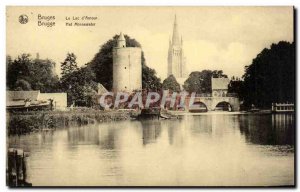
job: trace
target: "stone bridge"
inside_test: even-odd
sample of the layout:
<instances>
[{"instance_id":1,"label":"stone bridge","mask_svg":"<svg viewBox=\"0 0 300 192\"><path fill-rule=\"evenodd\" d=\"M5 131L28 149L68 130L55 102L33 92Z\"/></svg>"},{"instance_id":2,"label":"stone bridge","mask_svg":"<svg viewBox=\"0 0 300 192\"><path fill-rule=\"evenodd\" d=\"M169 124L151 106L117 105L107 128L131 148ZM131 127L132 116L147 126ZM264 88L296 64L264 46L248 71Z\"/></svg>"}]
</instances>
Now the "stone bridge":
<instances>
[{"instance_id":1,"label":"stone bridge","mask_svg":"<svg viewBox=\"0 0 300 192\"><path fill-rule=\"evenodd\" d=\"M205 105L208 111L212 111L215 110L217 105L224 102L230 105L233 112L234 111L239 111L240 109L240 105L238 97L195 97L194 103L197 104L201 103ZM186 99L186 108L188 111L190 98L188 96Z\"/></svg>"}]
</instances>

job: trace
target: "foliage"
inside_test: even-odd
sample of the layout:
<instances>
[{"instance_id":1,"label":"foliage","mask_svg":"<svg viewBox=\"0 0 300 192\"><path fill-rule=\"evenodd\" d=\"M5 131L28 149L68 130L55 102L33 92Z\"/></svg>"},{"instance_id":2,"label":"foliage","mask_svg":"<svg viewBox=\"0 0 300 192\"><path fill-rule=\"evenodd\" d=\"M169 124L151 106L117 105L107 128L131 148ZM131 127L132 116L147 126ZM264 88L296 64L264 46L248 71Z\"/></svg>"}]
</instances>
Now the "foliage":
<instances>
[{"instance_id":1,"label":"foliage","mask_svg":"<svg viewBox=\"0 0 300 192\"><path fill-rule=\"evenodd\" d=\"M23 79L18 79L15 84L16 88L15 90L17 91L21 91L22 90L27 91L31 90L31 86L29 82Z\"/></svg>"},{"instance_id":2,"label":"foliage","mask_svg":"<svg viewBox=\"0 0 300 192\"><path fill-rule=\"evenodd\" d=\"M173 93L173 91L176 92L180 92L180 85L177 81L175 77L172 75L171 75L164 80L162 85L163 89L172 91Z\"/></svg>"},{"instance_id":3,"label":"foliage","mask_svg":"<svg viewBox=\"0 0 300 192\"><path fill-rule=\"evenodd\" d=\"M55 63L52 61L48 59L44 60L39 59L36 59L32 61L32 66L29 71L30 75L31 88L34 90L39 90L42 92L58 92L59 90L59 80L58 76L54 73Z\"/></svg>"},{"instance_id":4,"label":"foliage","mask_svg":"<svg viewBox=\"0 0 300 192\"><path fill-rule=\"evenodd\" d=\"M244 91L243 86L243 82L240 78L236 78L233 76L228 86L228 93L233 93L238 94L236 95L240 98L242 98L242 94L243 94L242 92Z\"/></svg>"},{"instance_id":5,"label":"foliage","mask_svg":"<svg viewBox=\"0 0 300 192\"><path fill-rule=\"evenodd\" d=\"M161 79L156 76L156 71L153 69L147 66L146 63L144 56L144 54L142 51L142 88L151 91L156 91L160 90L162 86L161 81Z\"/></svg>"},{"instance_id":6,"label":"foliage","mask_svg":"<svg viewBox=\"0 0 300 192\"><path fill-rule=\"evenodd\" d=\"M96 82L100 82L106 89L111 90L113 85L113 58L112 53L113 49L117 44L118 35L115 35L112 39L108 40L104 45L102 45L99 51L92 60L89 65L95 73L96 77ZM161 85L160 80L156 75L156 73L154 69L149 68L146 64L146 63L143 52L142 53L142 83L143 89L150 89L154 90L156 89L160 89ZM126 35L125 36L126 42L126 46L129 47L141 47L140 43Z\"/></svg>"},{"instance_id":7,"label":"foliage","mask_svg":"<svg viewBox=\"0 0 300 192\"><path fill-rule=\"evenodd\" d=\"M253 104L259 107L270 107L272 102L295 102L295 42L291 43L282 41L277 44L272 44L269 50L266 48L262 50L252 62L251 65L245 67L245 74L243 75L244 81L243 85L244 89L243 94L243 98L247 107Z\"/></svg>"},{"instance_id":8,"label":"foliage","mask_svg":"<svg viewBox=\"0 0 300 192\"><path fill-rule=\"evenodd\" d=\"M69 74L70 74L75 71L79 69L78 68L76 60L77 57L76 56L74 53L68 53L66 59L61 64L61 72L62 70L61 74L63 78L65 76Z\"/></svg>"},{"instance_id":9,"label":"foliage","mask_svg":"<svg viewBox=\"0 0 300 192\"><path fill-rule=\"evenodd\" d=\"M89 66L85 66L80 68L77 67L76 57L74 53L68 53L66 58L64 62L61 63L62 67L60 67L66 71L62 71L63 77L62 75L61 82L61 87L63 91L67 92L68 99L68 106L72 105L70 104L74 104L77 106L91 106L92 104L92 99L95 94L96 94L97 84L94 80L95 80L95 75L91 68Z\"/></svg>"},{"instance_id":10,"label":"foliage","mask_svg":"<svg viewBox=\"0 0 300 192\"><path fill-rule=\"evenodd\" d=\"M53 71L55 63L48 59L44 60L38 59L31 59L30 54L23 54L12 60L11 56L7 56L6 64L7 66L7 86L8 90L41 90L41 92L53 92L57 91L58 84L59 84L57 75Z\"/></svg>"},{"instance_id":11,"label":"foliage","mask_svg":"<svg viewBox=\"0 0 300 192\"><path fill-rule=\"evenodd\" d=\"M204 70L200 72L199 71L195 71L190 74L188 78L184 83L183 88L187 91L191 93L191 92L204 93L211 93L211 78L213 77L217 78L218 77L227 77L227 75L223 74L223 71L221 70L213 70L215 71L208 70Z\"/></svg>"}]
</instances>

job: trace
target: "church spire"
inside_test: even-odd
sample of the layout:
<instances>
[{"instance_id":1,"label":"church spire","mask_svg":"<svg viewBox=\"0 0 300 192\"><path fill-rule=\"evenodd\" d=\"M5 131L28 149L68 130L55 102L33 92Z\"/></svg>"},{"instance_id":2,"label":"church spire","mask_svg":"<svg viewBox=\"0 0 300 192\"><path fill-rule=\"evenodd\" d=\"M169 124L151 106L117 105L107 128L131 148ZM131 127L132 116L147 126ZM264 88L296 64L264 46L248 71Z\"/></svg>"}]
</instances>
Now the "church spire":
<instances>
[{"instance_id":1,"label":"church spire","mask_svg":"<svg viewBox=\"0 0 300 192\"><path fill-rule=\"evenodd\" d=\"M174 22L173 31L172 41L173 45L179 45L180 43L179 35L178 31L177 20L176 15L175 13L175 18Z\"/></svg>"},{"instance_id":2,"label":"church spire","mask_svg":"<svg viewBox=\"0 0 300 192\"><path fill-rule=\"evenodd\" d=\"M176 14L175 14L173 30L172 42L170 41L169 41L168 60L168 76L172 74L176 78L185 78L185 57L183 51L183 40L182 36L179 36L177 20Z\"/></svg>"}]
</instances>

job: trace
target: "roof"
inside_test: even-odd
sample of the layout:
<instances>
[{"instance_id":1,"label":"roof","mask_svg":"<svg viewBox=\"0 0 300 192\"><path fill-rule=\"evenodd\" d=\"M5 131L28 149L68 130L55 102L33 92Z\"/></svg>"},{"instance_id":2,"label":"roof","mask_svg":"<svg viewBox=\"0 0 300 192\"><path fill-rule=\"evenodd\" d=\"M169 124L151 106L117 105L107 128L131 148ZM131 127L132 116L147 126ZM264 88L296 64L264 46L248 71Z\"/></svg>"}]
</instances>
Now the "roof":
<instances>
[{"instance_id":1,"label":"roof","mask_svg":"<svg viewBox=\"0 0 300 192\"><path fill-rule=\"evenodd\" d=\"M118 39L120 41L125 41L125 38L122 32L121 32Z\"/></svg>"},{"instance_id":2,"label":"roof","mask_svg":"<svg viewBox=\"0 0 300 192\"><path fill-rule=\"evenodd\" d=\"M24 107L39 106L45 106L49 105L50 102L48 101L38 101L26 102L23 100L18 100L14 101L10 100L12 101L7 101L6 103L6 107L10 108L15 107Z\"/></svg>"},{"instance_id":3,"label":"roof","mask_svg":"<svg viewBox=\"0 0 300 192\"><path fill-rule=\"evenodd\" d=\"M25 104L24 100L20 100L16 101L6 101L6 106L9 107L26 106L25 105Z\"/></svg>"},{"instance_id":4,"label":"roof","mask_svg":"<svg viewBox=\"0 0 300 192\"><path fill-rule=\"evenodd\" d=\"M6 91L6 94L7 100L13 101L14 100L21 100L30 99L32 101L37 100L39 95L40 91Z\"/></svg>"},{"instance_id":5,"label":"roof","mask_svg":"<svg viewBox=\"0 0 300 192\"><path fill-rule=\"evenodd\" d=\"M98 83L98 90L97 94L99 95L103 95L103 94L108 92L106 88L100 83Z\"/></svg>"},{"instance_id":6,"label":"roof","mask_svg":"<svg viewBox=\"0 0 300 192\"><path fill-rule=\"evenodd\" d=\"M228 78L212 78L211 82L212 86L212 90L219 89L224 89L222 90L227 89L228 89L228 85L230 81Z\"/></svg>"}]
</instances>

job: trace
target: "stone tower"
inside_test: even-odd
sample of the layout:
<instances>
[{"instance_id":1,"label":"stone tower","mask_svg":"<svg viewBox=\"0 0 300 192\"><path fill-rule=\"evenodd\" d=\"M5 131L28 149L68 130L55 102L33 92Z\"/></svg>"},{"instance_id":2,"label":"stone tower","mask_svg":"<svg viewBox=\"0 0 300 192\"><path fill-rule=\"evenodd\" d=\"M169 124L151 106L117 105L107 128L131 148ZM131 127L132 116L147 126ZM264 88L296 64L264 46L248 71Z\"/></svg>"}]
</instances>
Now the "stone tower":
<instances>
[{"instance_id":1,"label":"stone tower","mask_svg":"<svg viewBox=\"0 0 300 192\"><path fill-rule=\"evenodd\" d=\"M169 40L168 60L168 76L172 74L174 75L176 79L180 78L184 78L186 77L186 73L185 64L186 61L183 50L183 41L181 36L181 38L179 37L177 21L176 16L175 14L175 19L174 23L173 30L172 40Z\"/></svg>"},{"instance_id":2,"label":"stone tower","mask_svg":"<svg viewBox=\"0 0 300 192\"><path fill-rule=\"evenodd\" d=\"M120 91L127 92L131 92L135 90L141 90L142 88L142 75L141 52L141 48L137 47L126 47L126 41L123 34L121 32L120 34L117 41L117 46L113 48L113 91L115 92Z\"/></svg>"}]
</instances>

